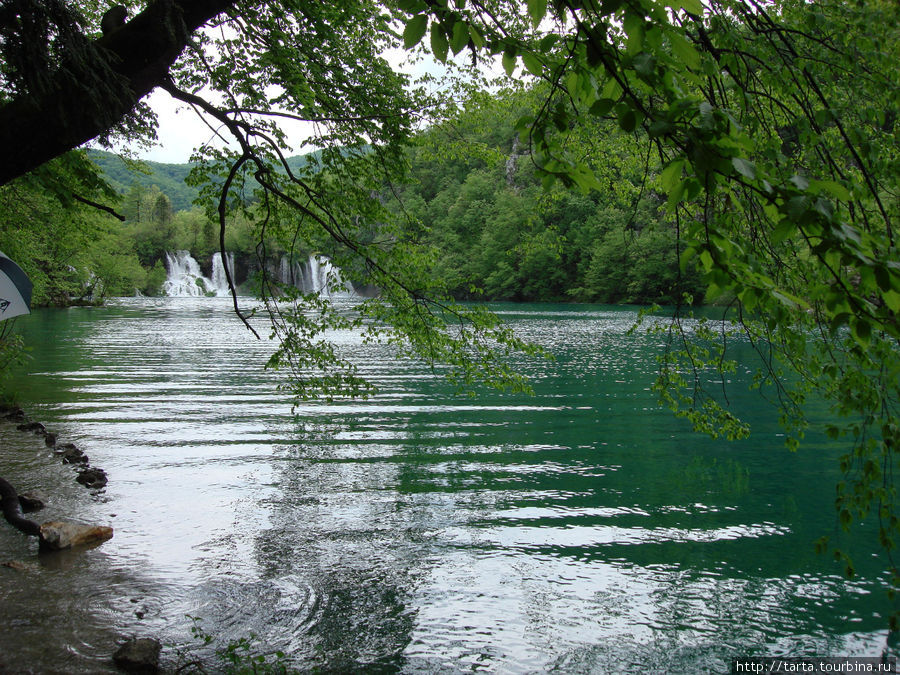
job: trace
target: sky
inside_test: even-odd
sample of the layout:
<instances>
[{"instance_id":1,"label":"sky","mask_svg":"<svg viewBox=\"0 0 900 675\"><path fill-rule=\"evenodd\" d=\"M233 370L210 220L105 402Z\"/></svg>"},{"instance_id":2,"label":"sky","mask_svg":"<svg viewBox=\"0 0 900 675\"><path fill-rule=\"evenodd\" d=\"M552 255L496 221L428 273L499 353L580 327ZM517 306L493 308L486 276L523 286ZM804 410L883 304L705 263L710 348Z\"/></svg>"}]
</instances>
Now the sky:
<instances>
[{"instance_id":1,"label":"sky","mask_svg":"<svg viewBox=\"0 0 900 675\"><path fill-rule=\"evenodd\" d=\"M136 147L130 149L138 158L150 161L166 163L184 163L188 162L194 149L214 139L214 133L193 109L172 97L161 89L156 89L145 100L158 116L158 143L149 149ZM396 49L386 53L385 57L397 71L408 73L415 78L426 73L439 77L444 71L443 65L438 64L428 53L416 64L409 63L405 50ZM314 149L303 145L308 135L298 123L291 123L295 127L283 126L283 130L287 133L293 148L293 154L301 154ZM227 132L222 134L228 136Z\"/></svg>"},{"instance_id":2,"label":"sky","mask_svg":"<svg viewBox=\"0 0 900 675\"><path fill-rule=\"evenodd\" d=\"M157 114L159 122L158 135L159 143L148 150L137 149L136 153L141 159L166 163L187 163L193 150L214 136L209 128L192 109L172 98L164 91L157 89L149 95L147 102Z\"/></svg>"},{"instance_id":3,"label":"sky","mask_svg":"<svg viewBox=\"0 0 900 675\"><path fill-rule=\"evenodd\" d=\"M213 132L194 110L173 98L163 90L157 88L145 100L158 116L158 143L149 149L136 147L131 149L138 158L161 163L189 163L193 150L214 138ZM417 61L411 61L409 53L402 49L390 49L383 55L396 71L407 73L414 79L427 74L438 79L446 73L446 67L434 60L430 53L422 54ZM290 123L294 126L283 126L293 148L292 154L301 154L315 149L303 144L308 135L299 123ZM487 68L487 73L494 78L504 73L498 57L493 64L482 58L481 65L490 64ZM457 58L469 58L464 50Z\"/></svg>"}]
</instances>

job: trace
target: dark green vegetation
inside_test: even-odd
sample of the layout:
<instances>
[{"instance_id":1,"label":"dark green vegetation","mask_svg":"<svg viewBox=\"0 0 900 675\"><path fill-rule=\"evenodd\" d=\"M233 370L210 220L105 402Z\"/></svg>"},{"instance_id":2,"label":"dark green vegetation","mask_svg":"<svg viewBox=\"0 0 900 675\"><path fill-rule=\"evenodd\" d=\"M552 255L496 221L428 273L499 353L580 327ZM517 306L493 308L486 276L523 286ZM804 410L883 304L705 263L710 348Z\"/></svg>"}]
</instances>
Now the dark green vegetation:
<instances>
[{"instance_id":1,"label":"dark green vegetation","mask_svg":"<svg viewBox=\"0 0 900 675\"><path fill-rule=\"evenodd\" d=\"M514 128L518 115L536 103L535 91L507 90L471 101L450 119L415 139L408 184L398 192L409 227L408 234L442 252L433 270L457 298L493 300L540 301L574 300L606 303L677 304L687 292L702 300L702 286L692 264L680 272L675 226L666 218L664 197L649 186L633 138L613 124L602 125L594 141L598 151L590 165L605 180L600 189L584 193L556 186L544 190L536 164Z\"/></svg>"},{"instance_id":2,"label":"dark green vegetation","mask_svg":"<svg viewBox=\"0 0 900 675\"><path fill-rule=\"evenodd\" d=\"M403 355L451 365L450 378L466 391L479 381L515 389L527 386L509 367L509 352L530 349L486 312L453 302L470 276L500 297L559 297L571 291L588 299L630 283L605 264L632 235L647 250L669 250L676 273L673 295L689 289L690 263L699 268L707 295L729 305L735 321L685 331L680 312L697 298L687 296L663 334L668 343L656 385L662 401L704 433L742 438L749 430L729 409L722 373L738 368L729 351L730 331L742 332L764 357L757 381L775 388L776 407L795 447L808 424L804 403L813 392L831 402L828 433L847 443L836 497L837 517L843 528L867 519L883 546L885 569L895 570L892 555L900 529L894 474L900 435L900 274L895 229L898 212L898 5L890 0L802 2L798 0L591 0L331 2L236 2L232 0L151 0L133 20L100 36L96 4L7 0L0 26L0 145L7 151L0 182L46 186L64 203L102 198L103 186L65 152L90 139L115 134L133 140L153 136L153 118L139 100L156 86L195 109L232 141L234 150L199 149L203 165L192 175L223 247L231 222L248 221L262 254L320 250L351 275L382 290L350 320L316 297L287 303L265 279L261 285L280 345L269 366L286 369L298 398L367 393L367 384L322 335L328 328L364 329L368 338L396 344ZM505 189L490 162L460 165L457 200L440 185L420 180L427 193L407 210L388 197L408 182L408 147L416 131L441 119L461 120L453 103L397 74L381 54L401 44L409 50L421 45L438 60L495 63L530 85L514 115L520 148L548 193L528 194L533 181L515 174ZM316 162L294 171L285 160L285 124L310 123L307 143L324 149ZM505 134L482 147L463 133L460 153L515 152ZM534 212L512 202L518 179L525 199L552 202ZM478 73L469 73L445 92L479 89ZM552 200L558 185L590 196L560 198L557 221ZM580 247L573 272L555 264ZM612 140L620 134L634 142L632 153ZM853 562L837 549L849 575ZM202 30L221 21L226 31Z\"/></svg>"},{"instance_id":3,"label":"dark green vegetation","mask_svg":"<svg viewBox=\"0 0 900 675\"><path fill-rule=\"evenodd\" d=\"M510 109L523 98L523 93L507 91L475 104L447 124L417 136L409 152L411 168L405 182L392 193L385 186L381 195L398 194L397 210L409 216L404 236L443 251L433 272L457 299L537 301L568 300L609 303L676 304L686 291L703 298L698 274L678 275L675 229L665 220L662 196L643 185L642 166L627 151L634 141L613 125L606 132L608 188L585 195L562 189L544 190L529 156L521 150ZM61 304L118 295L157 294L165 277L164 252L188 249L196 260L206 262L219 247L217 226L201 207L192 205L200 190L185 183L195 165L129 161L107 152L92 151L87 155L118 194L108 202L125 218L123 222L76 202L68 209L35 211L35 200L15 198L26 208L4 212L17 218L0 231L0 248L27 262L41 260L43 275L31 265L38 288L38 304ZM256 239L246 218L232 218L226 233L226 250L255 259ZM27 246L18 241L22 223L32 223L31 230L42 231L45 220L70 222L56 231L51 246L37 237ZM98 240L94 252L82 256L85 235ZM459 153L461 144L481 148L478 154ZM53 195L37 189L46 204L54 204ZM290 159L294 168L305 164L303 156Z\"/></svg>"}]
</instances>

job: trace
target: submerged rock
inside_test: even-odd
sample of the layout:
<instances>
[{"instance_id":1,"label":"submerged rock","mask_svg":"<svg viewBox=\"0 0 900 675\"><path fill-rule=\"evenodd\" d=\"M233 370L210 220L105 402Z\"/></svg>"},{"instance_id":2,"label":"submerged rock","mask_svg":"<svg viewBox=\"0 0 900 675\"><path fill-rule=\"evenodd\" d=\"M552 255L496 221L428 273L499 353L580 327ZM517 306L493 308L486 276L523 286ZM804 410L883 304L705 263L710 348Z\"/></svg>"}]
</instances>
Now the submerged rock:
<instances>
[{"instance_id":1,"label":"submerged rock","mask_svg":"<svg viewBox=\"0 0 900 675\"><path fill-rule=\"evenodd\" d=\"M81 470L75 480L91 489L98 489L104 487L108 481L107 475L103 469L90 467Z\"/></svg>"},{"instance_id":2,"label":"submerged rock","mask_svg":"<svg viewBox=\"0 0 900 675\"><path fill-rule=\"evenodd\" d=\"M27 493L25 494L19 494L18 497L19 503L23 513L35 512L44 508L46 504L46 499L32 493Z\"/></svg>"},{"instance_id":3,"label":"submerged rock","mask_svg":"<svg viewBox=\"0 0 900 675\"><path fill-rule=\"evenodd\" d=\"M46 435L46 429L42 423L34 421L28 422L16 425L17 430L22 431L26 431L35 433L41 435Z\"/></svg>"},{"instance_id":4,"label":"submerged rock","mask_svg":"<svg viewBox=\"0 0 900 675\"><path fill-rule=\"evenodd\" d=\"M161 645L158 640L150 638L131 638L119 647L112 657L117 666L128 672L143 673L157 673L159 668L159 657L161 650Z\"/></svg>"},{"instance_id":5,"label":"submerged rock","mask_svg":"<svg viewBox=\"0 0 900 675\"><path fill-rule=\"evenodd\" d=\"M58 521L50 521L40 525L40 547L44 550L61 550L84 545L101 543L113 537L113 528L106 526L94 526Z\"/></svg>"},{"instance_id":6,"label":"submerged rock","mask_svg":"<svg viewBox=\"0 0 900 675\"><path fill-rule=\"evenodd\" d=\"M28 419L25 413L21 408L13 408L5 414L6 419L17 422L24 422Z\"/></svg>"},{"instance_id":7,"label":"submerged rock","mask_svg":"<svg viewBox=\"0 0 900 675\"><path fill-rule=\"evenodd\" d=\"M89 460L88 456L73 443L66 443L56 447L55 453L62 456L64 463L82 463L86 464Z\"/></svg>"},{"instance_id":8,"label":"submerged rock","mask_svg":"<svg viewBox=\"0 0 900 675\"><path fill-rule=\"evenodd\" d=\"M20 561L15 560L11 560L0 563L0 567L4 567L16 570L21 571L33 570L35 566L31 563L27 563Z\"/></svg>"}]
</instances>

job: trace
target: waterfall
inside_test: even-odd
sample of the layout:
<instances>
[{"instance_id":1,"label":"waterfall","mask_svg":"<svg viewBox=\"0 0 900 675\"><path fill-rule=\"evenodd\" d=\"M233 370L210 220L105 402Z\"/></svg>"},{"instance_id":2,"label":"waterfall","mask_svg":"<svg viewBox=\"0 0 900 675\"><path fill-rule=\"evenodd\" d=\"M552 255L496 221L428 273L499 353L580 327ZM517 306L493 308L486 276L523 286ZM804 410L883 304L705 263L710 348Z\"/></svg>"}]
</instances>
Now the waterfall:
<instances>
[{"instance_id":1,"label":"waterfall","mask_svg":"<svg viewBox=\"0 0 900 675\"><path fill-rule=\"evenodd\" d=\"M226 296L230 294L225 268L226 264L234 282L234 253L227 253L223 264L222 256L220 252L214 252L212 259L212 278L206 286L218 296Z\"/></svg>"},{"instance_id":2,"label":"waterfall","mask_svg":"<svg viewBox=\"0 0 900 675\"><path fill-rule=\"evenodd\" d=\"M230 291L227 282L224 265L226 264L233 275L234 267L234 257L232 253L227 254L224 263L221 254L217 251L212 258L212 278L204 277L197 261L185 250L165 254L165 264L167 272L167 278L163 285L163 291L164 295L176 297L197 297L211 295L221 296L228 295Z\"/></svg>"},{"instance_id":3,"label":"waterfall","mask_svg":"<svg viewBox=\"0 0 900 675\"><path fill-rule=\"evenodd\" d=\"M182 297L187 296L201 296L206 294L206 286L203 282L203 277L197 261L193 259L188 251L177 251L173 254L168 252L165 255L165 264L167 272L167 278L163 285L163 293L168 296Z\"/></svg>"},{"instance_id":4,"label":"waterfall","mask_svg":"<svg viewBox=\"0 0 900 675\"><path fill-rule=\"evenodd\" d=\"M292 263L288 256L283 256L279 263L278 280L282 283L292 285L306 293L313 293L329 296L350 295L354 294L352 285L343 279L339 269L332 264L328 257L311 254L304 263Z\"/></svg>"}]
</instances>

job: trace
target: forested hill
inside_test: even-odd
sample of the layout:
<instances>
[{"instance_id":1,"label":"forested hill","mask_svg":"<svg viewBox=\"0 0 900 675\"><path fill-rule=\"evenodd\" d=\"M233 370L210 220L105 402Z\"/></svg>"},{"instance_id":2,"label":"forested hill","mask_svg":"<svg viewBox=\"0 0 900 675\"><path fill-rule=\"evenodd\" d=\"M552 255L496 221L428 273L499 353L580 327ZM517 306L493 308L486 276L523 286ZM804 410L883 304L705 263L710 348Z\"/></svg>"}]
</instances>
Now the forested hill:
<instances>
[{"instance_id":1,"label":"forested hill","mask_svg":"<svg viewBox=\"0 0 900 675\"><path fill-rule=\"evenodd\" d=\"M191 208L199 193L198 188L187 184L185 180L193 167L193 163L163 163L144 160L128 162L118 155L110 152L91 149L88 153L92 161L99 166L108 182L121 194L126 194L135 184L144 190L154 187L167 197L175 211L187 210ZM304 167L315 153L289 157L287 161L292 170Z\"/></svg>"},{"instance_id":2,"label":"forested hill","mask_svg":"<svg viewBox=\"0 0 900 675\"><path fill-rule=\"evenodd\" d=\"M601 185L585 193L546 184L513 124L540 96L532 91L514 90L473 99L442 124L420 133L409 148L409 173L404 183L385 187L379 197L397 216L401 229L394 234L436 251L431 277L458 299L675 304L688 292L697 302L704 299L698 277L691 267L679 269L679 244L674 224L666 217L663 201L653 188L658 169L633 153L635 138L614 123L598 123L587 129L579 151L590 161ZM218 229L205 210L193 204L199 190L185 182L193 165L126 161L111 153L93 150L87 154L121 197L114 206L126 219L122 223L93 208L61 204L34 184L34 200L16 200L0 217L0 233L34 229L34 237L0 237L1 249L29 262L28 272L35 282L35 303L64 304L74 296L158 294L166 277L165 252L187 249L200 264L208 266L213 252L219 249ZM231 216L226 233L226 248L240 257L252 258L257 245L253 203L246 213ZM324 231L320 241L310 240L311 251L294 251L298 255L330 250ZM314 154L290 158L291 169L306 165ZM267 241L267 252L278 257L282 249ZM46 222L54 222L55 234L47 235ZM370 223L374 234L381 223Z\"/></svg>"},{"instance_id":3,"label":"forested hill","mask_svg":"<svg viewBox=\"0 0 900 675\"><path fill-rule=\"evenodd\" d=\"M679 270L679 246L674 222L665 215L664 200L652 189L657 168L644 162L634 151L635 137L612 122L597 124L586 130L581 150L601 181L602 188L584 192L548 185L513 125L518 116L532 111L538 98L534 91L509 91L471 101L455 118L420 135L411 153L411 181L402 191L402 204L396 206L410 224L410 234L438 250L436 272L457 298L523 301L572 301L609 303L674 304L687 292L698 302L703 300L702 284L692 266Z\"/></svg>"},{"instance_id":4,"label":"forested hill","mask_svg":"<svg viewBox=\"0 0 900 675\"><path fill-rule=\"evenodd\" d=\"M99 150L89 150L89 157L99 166L108 181L119 193L125 194L134 183L145 189L154 186L167 196L175 211L189 209L198 195L198 189L185 183L193 164L173 164L144 161L128 163L117 154Z\"/></svg>"}]
</instances>

